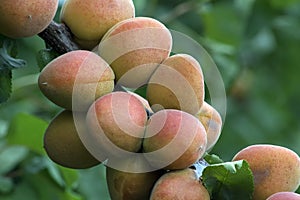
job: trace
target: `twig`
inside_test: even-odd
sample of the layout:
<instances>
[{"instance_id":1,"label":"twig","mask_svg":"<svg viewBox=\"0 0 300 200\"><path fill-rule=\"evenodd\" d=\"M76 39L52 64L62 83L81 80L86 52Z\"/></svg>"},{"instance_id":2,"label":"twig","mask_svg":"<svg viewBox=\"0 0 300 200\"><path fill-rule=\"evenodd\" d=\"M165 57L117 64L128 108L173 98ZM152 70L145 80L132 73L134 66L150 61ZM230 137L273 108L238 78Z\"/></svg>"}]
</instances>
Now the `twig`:
<instances>
[{"instance_id":1,"label":"twig","mask_svg":"<svg viewBox=\"0 0 300 200\"><path fill-rule=\"evenodd\" d=\"M62 54L72 51L80 49L78 45L72 40L72 36L70 31L68 27L64 24L59 24L53 21L52 21L48 27L45 30L38 34L38 36L42 38L48 46L52 47L57 53Z\"/></svg>"}]
</instances>

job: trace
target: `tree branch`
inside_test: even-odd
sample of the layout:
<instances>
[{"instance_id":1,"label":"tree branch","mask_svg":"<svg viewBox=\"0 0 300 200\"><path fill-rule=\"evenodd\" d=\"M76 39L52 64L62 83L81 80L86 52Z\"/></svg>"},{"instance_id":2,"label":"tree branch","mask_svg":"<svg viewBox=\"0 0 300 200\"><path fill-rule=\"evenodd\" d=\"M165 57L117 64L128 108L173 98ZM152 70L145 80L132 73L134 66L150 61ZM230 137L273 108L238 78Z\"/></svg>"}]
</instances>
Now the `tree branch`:
<instances>
[{"instance_id":1,"label":"tree branch","mask_svg":"<svg viewBox=\"0 0 300 200\"><path fill-rule=\"evenodd\" d=\"M64 24L59 24L53 21L52 21L48 27L45 30L38 34L38 36L42 38L48 46L52 47L57 53L62 54L72 51L80 49L78 45L73 41L71 33L68 27Z\"/></svg>"}]
</instances>

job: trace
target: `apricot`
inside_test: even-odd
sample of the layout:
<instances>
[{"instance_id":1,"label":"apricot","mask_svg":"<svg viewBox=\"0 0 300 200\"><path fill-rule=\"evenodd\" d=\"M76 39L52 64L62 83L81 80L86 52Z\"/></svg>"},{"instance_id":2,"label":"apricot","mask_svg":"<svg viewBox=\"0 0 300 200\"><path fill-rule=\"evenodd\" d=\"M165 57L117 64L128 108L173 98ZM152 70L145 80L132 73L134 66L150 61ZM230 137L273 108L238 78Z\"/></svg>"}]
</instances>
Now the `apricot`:
<instances>
[{"instance_id":1,"label":"apricot","mask_svg":"<svg viewBox=\"0 0 300 200\"><path fill-rule=\"evenodd\" d=\"M299 187L300 183L300 159L298 155L290 149L283 147L275 145L261 144L249 146L243 149L236 154L233 159L234 161L239 160L246 160L249 164L250 168L252 171L254 178L254 189L253 200L264 200L273 194L278 192L287 191L294 192Z\"/></svg>"},{"instance_id":2,"label":"apricot","mask_svg":"<svg viewBox=\"0 0 300 200\"><path fill-rule=\"evenodd\" d=\"M196 59L189 55L183 54L177 54L166 59L155 71L151 77L148 84L147 89L147 98L149 102L152 107L153 111L157 111L164 108L167 109L175 109L182 110L189 113L194 115L194 114L198 113L204 101L204 80L202 71L200 65Z\"/></svg>"},{"instance_id":3,"label":"apricot","mask_svg":"<svg viewBox=\"0 0 300 200\"><path fill-rule=\"evenodd\" d=\"M121 171L108 167L106 169L106 178L110 196L112 200L138 200L149 199L151 191L155 183L158 179L163 173L163 172L159 170L157 171L141 173L130 173Z\"/></svg>"},{"instance_id":4,"label":"apricot","mask_svg":"<svg viewBox=\"0 0 300 200\"><path fill-rule=\"evenodd\" d=\"M0 6L0 33L8 37L13 38L31 37L43 31L50 23L54 17L56 13L58 6L58 0L28 0L24 1L16 0L8 0L4 1L1 1Z\"/></svg>"},{"instance_id":5,"label":"apricot","mask_svg":"<svg viewBox=\"0 0 300 200\"><path fill-rule=\"evenodd\" d=\"M97 48L98 43L99 45L99 40L83 40L79 39L75 36L73 36L73 39L76 44L83 50L88 50L93 51L94 48L98 49ZM97 52L98 51L94 52L97 53Z\"/></svg>"},{"instance_id":6,"label":"apricot","mask_svg":"<svg viewBox=\"0 0 300 200\"><path fill-rule=\"evenodd\" d=\"M296 193L292 192L280 192L276 193L267 198L266 200L300 200L300 195Z\"/></svg>"},{"instance_id":7,"label":"apricot","mask_svg":"<svg viewBox=\"0 0 300 200\"><path fill-rule=\"evenodd\" d=\"M196 117L185 112L171 109L162 110L152 115L148 121L145 132L145 137L143 143L143 152L145 153L145 157L149 162L151 166L158 168L162 168L170 170L187 168L201 158L205 152L207 141L206 133L203 126Z\"/></svg>"},{"instance_id":8,"label":"apricot","mask_svg":"<svg viewBox=\"0 0 300 200\"><path fill-rule=\"evenodd\" d=\"M44 68L40 74L38 82L39 88L46 97L57 105L69 110L82 111L86 111L93 102L97 98L114 90L114 73L107 63L100 57L94 53L83 50L77 50L62 55L52 61Z\"/></svg>"},{"instance_id":9,"label":"apricot","mask_svg":"<svg viewBox=\"0 0 300 200\"><path fill-rule=\"evenodd\" d=\"M155 184L151 194L150 200L173 200L177 199L184 200L210 200L209 194L207 190L198 179L195 173L192 169L187 168L187 169L169 172L160 177L158 181Z\"/></svg>"},{"instance_id":10,"label":"apricot","mask_svg":"<svg viewBox=\"0 0 300 200\"><path fill-rule=\"evenodd\" d=\"M77 131L82 131L86 132L85 120L82 120L78 123L84 123L80 126L80 130L75 126L73 115L71 111L64 110L57 115L50 123L45 132L44 139L44 147L49 158L56 163L62 166L70 168L78 169L82 169L92 167L100 164L100 161L93 157L85 147L81 141ZM83 114L78 113L79 115Z\"/></svg>"},{"instance_id":11,"label":"apricot","mask_svg":"<svg viewBox=\"0 0 300 200\"><path fill-rule=\"evenodd\" d=\"M148 100L133 92L127 91L129 93L133 95L139 99L142 103L144 106L144 107L147 111L147 113L148 111L150 115L154 113L153 112L149 104Z\"/></svg>"},{"instance_id":12,"label":"apricot","mask_svg":"<svg viewBox=\"0 0 300 200\"><path fill-rule=\"evenodd\" d=\"M196 114L196 116L204 126L205 129L207 134L207 148L206 150L207 152L211 150L218 140L220 136L222 127L222 119L220 115L217 110L206 102L204 102L199 112L199 113Z\"/></svg>"},{"instance_id":13,"label":"apricot","mask_svg":"<svg viewBox=\"0 0 300 200\"><path fill-rule=\"evenodd\" d=\"M151 75L160 63L169 56L172 45L172 37L170 31L160 22L152 18L146 17L135 17L137 18L128 19L120 22L113 26L103 37L99 45L99 54L110 64L116 75L116 81L121 85L132 88L137 88L147 83Z\"/></svg>"},{"instance_id":14,"label":"apricot","mask_svg":"<svg viewBox=\"0 0 300 200\"><path fill-rule=\"evenodd\" d=\"M66 24L74 35L80 42L84 46L88 44L92 46L98 44L105 33L113 26L117 23L121 21L135 16L135 9L132 0L89 0L88 4L85 0L66 0L62 8L61 13L61 21ZM95 43L91 42L94 41Z\"/></svg>"},{"instance_id":15,"label":"apricot","mask_svg":"<svg viewBox=\"0 0 300 200\"><path fill-rule=\"evenodd\" d=\"M107 155L118 155L119 153L113 148L116 148L131 152L137 152L141 149L142 141L144 135L144 131L147 120L147 114L142 103L133 95L126 92L113 92L103 96L96 100L91 106L87 114L87 118L86 119L88 126L90 134L95 141L99 142L99 148L103 148Z\"/></svg>"}]
</instances>

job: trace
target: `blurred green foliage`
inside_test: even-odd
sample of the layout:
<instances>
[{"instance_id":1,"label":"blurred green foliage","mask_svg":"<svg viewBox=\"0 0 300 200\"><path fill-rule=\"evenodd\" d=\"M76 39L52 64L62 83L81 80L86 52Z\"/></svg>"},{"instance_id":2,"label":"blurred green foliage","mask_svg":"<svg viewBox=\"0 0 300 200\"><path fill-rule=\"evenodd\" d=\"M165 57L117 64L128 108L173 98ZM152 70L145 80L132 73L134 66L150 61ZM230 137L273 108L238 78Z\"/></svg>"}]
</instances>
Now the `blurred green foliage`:
<instances>
[{"instance_id":1,"label":"blurred green foliage","mask_svg":"<svg viewBox=\"0 0 300 200\"><path fill-rule=\"evenodd\" d=\"M226 161L231 160L234 154L241 149L251 144L262 143L269 143L288 147L300 155L300 94L299 90L300 38L300 2L296 0L210 0L134 0L136 8L136 15L153 17L165 23L168 28L184 33L203 45L214 59L221 73L225 84L227 96L227 112L221 137L212 152ZM43 134L48 123L60 109L45 98L37 88L37 80L39 69L36 59L37 52L45 47L42 40L36 36L17 40L19 52L18 57L27 61L27 67L13 71L12 95L8 102L0 105L0 199L4 200L25 199L46 199L87 200L109 199L105 182L105 174L103 165L86 170L72 170L57 166L46 157L42 145ZM58 10L56 20L60 19Z\"/></svg>"}]
</instances>

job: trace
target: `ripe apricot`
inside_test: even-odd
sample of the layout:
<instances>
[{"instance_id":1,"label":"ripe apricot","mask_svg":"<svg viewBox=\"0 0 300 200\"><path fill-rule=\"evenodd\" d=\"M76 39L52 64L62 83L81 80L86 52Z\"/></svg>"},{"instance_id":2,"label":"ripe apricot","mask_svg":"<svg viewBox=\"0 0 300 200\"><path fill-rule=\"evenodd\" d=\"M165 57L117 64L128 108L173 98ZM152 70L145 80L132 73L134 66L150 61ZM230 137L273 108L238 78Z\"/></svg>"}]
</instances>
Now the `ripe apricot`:
<instances>
[{"instance_id":1,"label":"ripe apricot","mask_svg":"<svg viewBox=\"0 0 300 200\"><path fill-rule=\"evenodd\" d=\"M85 47L93 47L97 45L105 33L113 26L117 23L121 21L135 16L135 9L132 0L89 0L88 4L85 0L66 0L62 8L61 15L61 21L65 23L70 29L81 45Z\"/></svg>"},{"instance_id":2,"label":"ripe apricot","mask_svg":"<svg viewBox=\"0 0 300 200\"><path fill-rule=\"evenodd\" d=\"M60 106L69 110L86 111L93 102L99 97L112 91L114 87L114 73L107 63L100 57L94 53L83 50L77 50L62 55L50 62L41 72L38 81L39 87L43 94L51 101Z\"/></svg>"},{"instance_id":3,"label":"ripe apricot","mask_svg":"<svg viewBox=\"0 0 300 200\"><path fill-rule=\"evenodd\" d=\"M130 173L121 171L108 167L106 169L106 178L110 196L112 200L136 200L149 199L151 191L155 183L158 179L163 173L162 171L157 171L141 173Z\"/></svg>"},{"instance_id":4,"label":"ripe apricot","mask_svg":"<svg viewBox=\"0 0 300 200\"><path fill-rule=\"evenodd\" d=\"M207 148L206 150L207 152L211 150L218 140L220 136L222 127L222 119L220 115L217 110L210 105L206 102L204 102L200 110L196 115L197 117L204 126L205 129L207 134Z\"/></svg>"},{"instance_id":5,"label":"ripe apricot","mask_svg":"<svg viewBox=\"0 0 300 200\"><path fill-rule=\"evenodd\" d=\"M168 109L175 109L182 110L191 114L195 114L198 113L204 101L204 80L202 72L200 65L196 59L189 55L185 54L177 54L166 59L155 71L151 77L148 84L147 89L147 98L154 111L157 111L163 108Z\"/></svg>"},{"instance_id":6,"label":"ripe apricot","mask_svg":"<svg viewBox=\"0 0 300 200\"><path fill-rule=\"evenodd\" d=\"M266 200L300 200L300 194L299 194L292 192L280 192L276 193L267 198Z\"/></svg>"},{"instance_id":7,"label":"ripe apricot","mask_svg":"<svg viewBox=\"0 0 300 200\"><path fill-rule=\"evenodd\" d=\"M148 100L133 92L127 91L129 93L133 95L139 99L142 103L147 111L148 112L150 113L148 114L153 114L153 112L149 104Z\"/></svg>"},{"instance_id":8,"label":"ripe apricot","mask_svg":"<svg viewBox=\"0 0 300 200\"><path fill-rule=\"evenodd\" d=\"M123 150L131 152L137 152L141 149L142 141L144 134L145 125L147 121L147 114L142 103L133 95L126 92L113 92L103 96L96 100L91 106L87 114L87 119L86 119L91 137L95 138L95 141L99 142L99 148L101 148L109 155L117 155L122 156L113 149L117 147Z\"/></svg>"},{"instance_id":9,"label":"ripe apricot","mask_svg":"<svg viewBox=\"0 0 300 200\"><path fill-rule=\"evenodd\" d=\"M248 162L254 176L254 189L253 200L264 200L273 194L278 192L287 191L294 192L299 187L300 183L300 158L296 153L289 149L281 146L264 144L257 145L252 145L245 148L240 151L234 156L233 160L245 160Z\"/></svg>"},{"instance_id":10,"label":"ripe apricot","mask_svg":"<svg viewBox=\"0 0 300 200\"><path fill-rule=\"evenodd\" d=\"M5 1L1 1L0 6L0 33L8 37L13 38L31 37L39 33L45 29L50 23L54 17L58 7L58 0L28 0L24 1L16 0L7 0Z\"/></svg>"},{"instance_id":11,"label":"ripe apricot","mask_svg":"<svg viewBox=\"0 0 300 200\"><path fill-rule=\"evenodd\" d=\"M177 199L184 200L210 200L209 194L207 190L198 179L195 173L192 169L186 168L188 169L173 171L169 172L160 177L158 181L155 184L151 194L150 200L173 200Z\"/></svg>"},{"instance_id":12,"label":"ripe apricot","mask_svg":"<svg viewBox=\"0 0 300 200\"><path fill-rule=\"evenodd\" d=\"M206 133L204 128L197 118L185 112L171 109L166 109L153 114L148 121L145 133L145 138L143 144L143 152L145 152L145 157L149 162L152 167L161 168L172 170L177 169L183 169L190 166L203 156L205 152L207 141Z\"/></svg>"},{"instance_id":13,"label":"ripe apricot","mask_svg":"<svg viewBox=\"0 0 300 200\"><path fill-rule=\"evenodd\" d=\"M172 37L170 31L160 22L152 18L146 17L137 17L122 21L112 27L103 37L99 45L99 54L110 64L116 75L116 81L121 85L132 88L137 88L147 83L151 75L160 63L169 56L172 44Z\"/></svg>"},{"instance_id":14,"label":"ripe apricot","mask_svg":"<svg viewBox=\"0 0 300 200\"><path fill-rule=\"evenodd\" d=\"M44 147L49 158L56 163L62 166L70 168L79 169L88 168L99 164L100 162L90 154L81 141L77 131L86 131L85 121L83 120L79 121L80 125L80 130L75 126L73 115L71 111L64 110L57 115L51 122L45 132L44 139Z\"/></svg>"}]
</instances>

